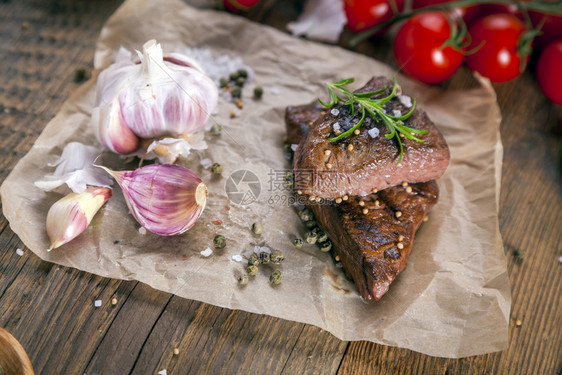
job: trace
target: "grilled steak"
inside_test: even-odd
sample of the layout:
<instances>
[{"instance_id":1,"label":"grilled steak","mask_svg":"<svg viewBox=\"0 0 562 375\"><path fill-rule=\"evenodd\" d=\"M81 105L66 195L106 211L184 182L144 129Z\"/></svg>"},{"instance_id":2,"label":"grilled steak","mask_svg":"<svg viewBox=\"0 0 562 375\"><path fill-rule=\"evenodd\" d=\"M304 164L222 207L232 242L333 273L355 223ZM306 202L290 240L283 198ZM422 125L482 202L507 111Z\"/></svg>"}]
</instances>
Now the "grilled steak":
<instances>
[{"instance_id":1,"label":"grilled steak","mask_svg":"<svg viewBox=\"0 0 562 375\"><path fill-rule=\"evenodd\" d=\"M314 213L318 222L330 236L333 243L335 252L339 255L344 268L351 276L361 296L367 300L379 300L387 291L390 284L406 266L407 259L411 251L415 233L431 208L436 204L438 197L438 188L435 180L424 183L409 184L407 188L400 185L363 197L352 197L340 204L314 204L310 206ZM368 213L362 213L365 208Z\"/></svg>"},{"instance_id":2,"label":"grilled steak","mask_svg":"<svg viewBox=\"0 0 562 375\"><path fill-rule=\"evenodd\" d=\"M310 206L320 224L330 236L336 252L339 256L345 270L352 277L361 296L367 300L379 300L388 289L389 285L404 268L412 248L415 234L424 218L438 200L438 187L434 180L429 182L395 186L364 197L351 197L340 204L314 204ZM324 109L313 102L308 105L287 107L285 117L289 143L298 143L315 121L321 118Z\"/></svg>"},{"instance_id":3,"label":"grilled steak","mask_svg":"<svg viewBox=\"0 0 562 375\"><path fill-rule=\"evenodd\" d=\"M359 111L355 111L355 115L351 115L347 106L338 105L332 110L328 110L318 116L318 107L310 106L298 107L285 117L289 120L300 125L300 129L294 133L303 132L303 125L313 122L299 144L294 156L293 166L296 184L303 194L330 199L334 199L347 195L367 196L374 189L380 190L405 182L422 182L441 177L449 162L449 150L445 140L423 110L416 108L410 118L404 122L406 126L417 129L427 129L428 133L417 137L423 139L424 143L402 138L404 150L402 161L398 164L400 150L395 140L389 140L384 135L390 133L381 121L377 122L369 115L366 116L359 135L353 135L335 142L329 142L327 138L334 137L333 125L337 122L344 131L359 121ZM359 92L367 92L387 87L386 93L381 95L388 96L393 82L381 76L370 80ZM404 115L410 109L402 102L408 102L397 97L386 104L385 111L392 114L395 110ZM380 135L373 137L369 134L367 130L377 128ZM314 113L309 122L302 120L308 113ZM353 145L352 151L347 147Z\"/></svg>"}]
</instances>

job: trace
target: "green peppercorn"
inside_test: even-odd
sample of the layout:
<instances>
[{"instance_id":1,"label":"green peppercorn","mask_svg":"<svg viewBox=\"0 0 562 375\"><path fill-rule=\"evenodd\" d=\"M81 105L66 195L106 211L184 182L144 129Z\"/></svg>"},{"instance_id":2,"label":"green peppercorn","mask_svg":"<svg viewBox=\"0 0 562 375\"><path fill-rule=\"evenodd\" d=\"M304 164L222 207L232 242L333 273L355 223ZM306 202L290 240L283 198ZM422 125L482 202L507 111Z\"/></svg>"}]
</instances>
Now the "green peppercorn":
<instances>
[{"instance_id":1,"label":"green peppercorn","mask_svg":"<svg viewBox=\"0 0 562 375\"><path fill-rule=\"evenodd\" d=\"M305 238L307 243L312 244L316 243L317 239L317 234L311 231L309 231L308 233L307 231Z\"/></svg>"},{"instance_id":2,"label":"green peppercorn","mask_svg":"<svg viewBox=\"0 0 562 375\"><path fill-rule=\"evenodd\" d=\"M74 79L75 82L80 82L84 81L87 77L87 72L85 68L84 67L80 67L76 69Z\"/></svg>"},{"instance_id":3,"label":"green peppercorn","mask_svg":"<svg viewBox=\"0 0 562 375\"><path fill-rule=\"evenodd\" d=\"M215 123L211 126L210 131L210 133L214 135L219 135L222 131L222 126L217 123Z\"/></svg>"},{"instance_id":4,"label":"green peppercorn","mask_svg":"<svg viewBox=\"0 0 562 375\"><path fill-rule=\"evenodd\" d=\"M211 165L211 170L213 174L220 175L222 174L223 170L224 169L222 165L218 163L213 163L212 167Z\"/></svg>"},{"instance_id":5,"label":"green peppercorn","mask_svg":"<svg viewBox=\"0 0 562 375\"><path fill-rule=\"evenodd\" d=\"M285 153L287 153L292 155L293 153L293 151L291 147L291 144L285 143L283 147L284 154Z\"/></svg>"},{"instance_id":6,"label":"green peppercorn","mask_svg":"<svg viewBox=\"0 0 562 375\"><path fill-rule=\"evenodd\" d=\"M280 264L285 258L283 254L280 250L272 250L270 254L270 260L272 264Z\"/></svg>"},{"instance_id":7,"label":"green peppercorn","mask_svg":"<svg viewBox=\"0 0 562 375\"><path fill-rule=\"evenodd\" d=\"M328 240L324 242L320 245L320 250L323 252L329 252L331 250L332 246L332 242L329 240Z\"/></svg>"},{"instance_id":8,"label":"green peppercorn","mask_svg":"<svg viewBox=\"0 0 562 375\"><path fill-rule=\"evenodd\" d=\"M234 86L232 89L231 94L233 98L240 98L242 93L242 88L239 86Z\"/></svg>"},{"instance_id":9,"label":"green peppercorn","mask_svg":"<svg viewBox=\"0 0 562 375\"><path fill-rule=\"evenodd\" d=\"M313 228L317 227L317 222L314 220L308 220L310 221L305 222L306 227L310 229L314 229Z\"/></svg>"},{"instance_id":10,"label":"green peppercorn","mask_svg":"<svg viewBox=\"0 0 562 375\"><path fill-rule=\"evenodd\" d=\"M236 83L237 86L243 87L246 81L244 77L241 77L237 78L235 83Z\"/></svg>"},{"instance_id":11,"label":"green peppercorn","mask_svg":"<svg viewBox=\"0 0 562 375\"><path fill-rule=\"evenodd\" d=\"M258 235L262 234L263 230L263 226L261 223L257 222L256 222L252 224L252 232L257 235Z\"/></svg>"},{"instance_id":12,"label":"green peppercorn","mask_svg":"<svg viewBox=\"0 0 562 375\"><path fill-rule=\"evenodd\" d=\"M256 88L255 86L253 93L254 99L258 100L262 98L263 94L263 88L259 86L257 86Z\"/></svg>"},{"instance_id":13,"label":"green peppercorn","mask_svg":"<svg viewBox=\"0 0 562 375\"><path fill-rule=\"evenodd\" d=\"M249 265L254 265L258 266L260 264L260 260L258 255L255 253L251 253L253 254L249 257L248 262Z\"/></svg>"},{"instance_id":14,"label":"green peppercorn","mask_svg":"<svg viewBox=\"0 0 562 375\"><path fill-rule=\"evenodd\" d=\"M328 240L328 236L324 231L320 230L317 233L318 238L317 240L318 242L323 243L327 241Z\"/></svg>"},{"instance_id":15,"label":"green peppercorn","mask_svg":"<svg viewBox=\"0 0 562 375\"><path fill-rule=\"evenodd\" d=\"M275 270L270 276L269 280L271 285L277 285L281 283L283 276L280 270Z\"/></svg>"},{"instance_id":16,"label":"green peppercorn","mask_svg":"<svg viewBox=\"0 0 562 375\"><path fill-rule=\"evenodd\" d=\"M258 267L255 265L248 265L246 269L248 275L253 276L255 276L256 275L258 271Z\"/></svg>"},{"instance_id":17,"label":"green peppercorn","mask_svg":"<svg viewBox=\"0 0 562 375\"><path fill-rule=\"evenodd\" d=\"M244 286L248 284L249 278L247 274L243 274L238 277L238 283L242 286Z\"/></svg>"},{"instance_id":18,"label":"green peppercorn","mask_svg":"<svg viewBox=\"0 0 562 375\"><path fill-rule=\"evenodd\" d=\"M226 240L224 236L220 235L216 235L214 238L213 243L216 249L217 248L224 248L226 245Z\"/></svg>"},{"instance_id":19,"label":"green peppercorn","mask_svg":"<svg viewBox=\"0 0 562 375\"><path fill-rule=\"evenodd\" d=\"M223 88L227 86L229 82L228 81L225 77L221 77L219 80L220 87Z\"/></svg>"},{"instance_id":20,"label":"green peppercorn","mask_svg":"<svg viewBox=\"0 0 562 375\"><path fill-rule=\"evenodd\" d=\"M312 212L309 209L305 209L300 212L300 217L303 222L307 222L314 219Z\"/></svg>"},{"instance_id":21,"label":"green peppercorn","mask_svg":"<svg viewBox=\"0 0 562 375\"><path fill-rule=\"evenodd\" d=\"M266 252L260 252L259 255L260 263L263 264L268 264L270 261L270 254Z\"/></svg>"},{"instance_id":22,"label":"green peppercorn","mask_svg":"<svg viewBox=\"0 0 562 375\"><path fill-rule=\"evenodd\" d=\"M303 244L303 240L300 238L295 238L294 241L294 246L297 248L301 248Z\"/></svg>"},{"instance_id":23,"label":"green peppercorn","mask_svg":"<svg viewBox=\"0 0 562 375\"><path fill-rule=\"evenodd\" d=\"M238 72L235 72L231 73L229 77L231 81L235 81L239 78L239 74Z\"/></svg>"},{"instance_id":24,"label":"green peppercorn","mask_svg":"<svg viewBox=\"0 0 562 375\"><path fill-rule=\"evenodd\" d=\"M239 77L246 78L248 77L248 73L246 69L239 69L237 72Z\"/></svg>"},{"instance_id":25,"label":"green peppercorn","mask_svg":"<svg viewBox=\"0 0 562 375\"><path fill-rule=\"evenodd\" d=\"M290 186L294 184L293 183L294 177L292 172L287 172L284 177L284 180L285 184Z\"/></svg>"}]
</instances>

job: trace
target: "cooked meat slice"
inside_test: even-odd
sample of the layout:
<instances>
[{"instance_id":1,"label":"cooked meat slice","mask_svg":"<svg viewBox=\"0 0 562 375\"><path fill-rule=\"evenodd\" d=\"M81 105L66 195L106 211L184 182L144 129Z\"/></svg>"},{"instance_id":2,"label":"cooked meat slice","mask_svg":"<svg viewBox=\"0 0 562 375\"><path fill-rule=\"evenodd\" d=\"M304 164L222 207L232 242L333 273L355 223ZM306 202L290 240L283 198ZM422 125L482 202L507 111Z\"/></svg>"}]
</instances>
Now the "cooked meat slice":
<instances>
[{"instance_id":1,"label":"cooked meat slice","mask_svg":"<svg viewBox=\"0 0 562 375\"><path fill-rule=\"evenodd\" d=\"M358 110L352 117L347 106L336 106L337 111L329 110L313 122L299 144L294 156L293 167L295 174L295 186L305 194L328 199L334 199L347 195L352 196L357 195L366 196L375 188L379 190L405 182L422 182L441 177L449 162L449 150L445 140L423 110L417 107L405 125L412 128L429 130L427 134L418 136L425 142L419 142L403 138L404 154L399 165L399 148L395 140L389 140L384 135L389 133L385 126L368 115L361 126L359 135L353 135L335 142L329 142L327 138L334 137L333 125L337 122L344 131L354 125L360 118ZM294 107L287 111L286 119L295 119L300 125L300 133L312 121L303 121L306 113L314 113L311 119L318 115L317 107ZM385 87L388 95L393 82L383 77L372 78L359 92L373 91ZM394 98L384 107L388 114L396 110L403 114L410 110L399 98ZM373 137L369 134L368 130L377 128L380 135Z\"/></svg>"},{"instance_id":2,"label":"cooked meat slice","mask_svg":"<svg viewBox=\"0 0 562 375\"><path fill-rule=\"evenodd\" d=\"M285 113L285 119L287 134L287 143L294 144L298 144L302 139L304 135L308 132L308 128L318 119L322 117L323 113L326 109L317 101L310 104L297 106L288 106Z\"/></svg>"},{"instance_id":3,"label":"cooked meat slice","mask_svg":"<svg viewBox=\"0 0 562 375\"><path fill-rule=\"evenodd\" d=\"M410 184L406 187L398 185L364 197L352 197L340 204L316 204L310 206L314 213L319 224L329 235L333 243L335 252L339 255L344 268L351 276L362 297L367 300L379 300L387 291L390 284L406 266L407 259L411 251L415 234L426 215L438 200L438 188L435 180L424 183Z\"/></svg>"}]
</instances>

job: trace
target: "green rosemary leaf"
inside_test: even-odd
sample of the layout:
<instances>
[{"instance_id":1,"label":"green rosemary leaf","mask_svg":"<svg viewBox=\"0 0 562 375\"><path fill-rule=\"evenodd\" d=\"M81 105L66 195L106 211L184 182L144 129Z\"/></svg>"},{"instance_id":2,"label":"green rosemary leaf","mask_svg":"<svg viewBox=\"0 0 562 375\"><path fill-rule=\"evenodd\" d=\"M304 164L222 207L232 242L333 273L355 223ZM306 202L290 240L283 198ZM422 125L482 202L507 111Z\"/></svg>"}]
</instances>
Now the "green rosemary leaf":
<instances>
[{"instance_id":1,"label":"green rosemary leaf","mask_svg":"<svg viewBox=\"0 0 562 375\"><path fill-rule=\"evenodd\" d=\"M346 131L334 137L327 139L331 142L335 142L347 137L354 133L363 123L367 113L378 123L382 120L389 133L384 136L390 140L395 140L400 150L399 157L397 164L401 162L403 155L403 145L400 135L408 139L420 142L424 142L413 134L419 135L426 134L428 131L424 129L415 129L404 125L403 121L407 120L415 110L416 104L415 98L413 101L412 107L406 114L398 116L393 116L386 113L383 106L396 96L398 86L396 81L396 77L393 77L393 85L390 94L383 98L373 99L373 97L383 93L387 88L364 93L353 93L344 86L354 82L353 78L344 79L326 84L329 92L330 102L327 104L319 99L319 101L324 107L331 108L337 104L348 105L350 114L354 117L356 103L361 113L361 118L355 125Z\"/></svg>"}]
</instances>

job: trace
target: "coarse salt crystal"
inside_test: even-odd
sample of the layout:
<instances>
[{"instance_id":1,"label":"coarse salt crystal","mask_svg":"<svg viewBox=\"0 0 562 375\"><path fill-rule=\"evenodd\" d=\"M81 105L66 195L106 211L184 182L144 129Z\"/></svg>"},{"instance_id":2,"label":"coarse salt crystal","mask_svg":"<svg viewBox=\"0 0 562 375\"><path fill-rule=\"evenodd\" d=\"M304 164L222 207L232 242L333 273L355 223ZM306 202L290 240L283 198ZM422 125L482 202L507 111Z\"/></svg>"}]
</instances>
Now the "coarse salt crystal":
<instances>
[{"instance_id":1,"label":"coarse salt crystal","mask_svg":"<svg viewBox=\"0 0 562 375\"><path fill-rule=\"evenodd\" d=\"M209 257L213 252L208 246L206 249L200 252L200 254L204 257Z\"/></svg>"},{"instance_id":2,"label":"coarse salt crystal","mask_svg":"<svg viewBox=\"0 0 562 375\"><path fill-rule=\"evenodd\" d=\"M18 248L16 251L16 254L19 256L23 256L24 252L23 253L22 249Z\"/></svg>"},{"instance_id":3,"label":"coarse salt crystal","mask_svg":"<svg viewBox=\"0 0 562 375\"><path fill-rule=\"evenodd\" d=\"M165 369L160 371L159 370L158 375L167 375L167 370Z\"/></svg>"},{"instance_id":4,"label":"coarse salt crystal","mask_svg":"<svg viewBox=\"0 0 562 375\"><path fill-rule=\"evenodd\" d=\"M210 168L212 166L213 162L210 158L205 158L201 160L200 163L203 168L206 169Z\"/></svg>"},{"instance_id":5,"label":"coarse salt crystal","mask_svg":"<svg viewBox=\"0 0 562 375\"><path fill-rule=\"evenodd\" d=\"M377 128L375 127L373 128L368 130L368 133L371 138L375 138L379 136L380 132L381 131Z\"/></svg>"},{"instance_id":6,"label":"coarse salt crystal","mask_svg":"<svg viewBox=\"0 0 562 375\"><path fill-rule=\"evenodd\" d=\"M558 259L558 262L561 263L562 263L562 257L561 255Z\"/></svg>"},{"instance_id":7,"label":"coarse salt crystal","mask_svg":"<svg viewBox=\"0 0 562 375\"><path fill-rule=\"evenodd\" d=\"M260 247L260 252L271 253L271 251L269 247L267 247L263 246L265 247Z\"/></svg>"},{"instance_id":8,"label":"coarse salt crystal","mask_svg":"<svg viewBox=\"0 0 562 375\"><path fill-rule=\"evenodd\" d=\"M333 130L334 132L340 130L341 128L340 124L337 122L336 121L333 125Z\"/></svg>"},{"instance_id":9,"label":"coarse salt crystal","mask_svg":"<svg viewBox=\"0 0 562 375\"><path fill-rule=\"evenodd\" d=\"M339 113L340 113L338 109L335 108L331 110L330 113L335 116L339 115Z\"/></svg>"},{"instance_id":10,"label":"coarse salt crystal","mask_svg":"<svg viewBox=\"0 0 562 375\"><path fill-rule=\"evenodd\" d=\"M278 87L274 86L270 88L270 92L274 95L279 95L280 93L280 89Z\"/></svg>"},{"instance_id":11,"label":"coarse salt crystal","mask_svg":"<svg viewBox=\"0 0 562 375\"><path fill-rule=\"evenodd\" d=\"M96 307L101 307L102 303L102 300L95 300L94 305Z\"/></svg>"},{"instance_id":12,"label":"coarse salt crystal","mask_svg":"<svg viewBox=\"0 0 562 375\"><path fill-rule=\"evenodd\" d=\"M405 95L401 95L398 97L401 103L405 106L409 108L412 107L412 102L410 97Z\"/></svg>"},{"instance_id":13,"label":"coarse salt crystal","mask_svg":"<svg viewBox=\"0 0 562 375\"><path fill-rule=\"evenodd\" d=\"M147 231L146 230L144 227L140 227L138 230L138 231L141 235L145 235Z\"/></svg>"},{"instance_id":14,"label":"coarse salt crystal","mask_svg":"<svg viewBox=\"0 0 562 375\"><path fill-rule=\"evenodd\" d=\"M398 117L400 117L402 115L400 110L395 110L397 109L393 110L393 116Z\"/></svg>"},{"instance_id":15,"label":"coarse salt crystal","mask_svg":"<svg viewBox=\"0 0 562 375\"><path fill-rule=\"evenodd\" d=\"M233 254L232 259L237 262L241 262L243 259L241 255L234 255Z\"/></svg>"},{"instance_id":16,"label":"coarse salt crystal","mask_svg":"<svg viewBox=\"0 0 562 375\"><path fill-rule=\"evenodd\" d=\"M291 144L291 150L294 152L297 150L298 144Z\"/></svg>"}]
</instances>

